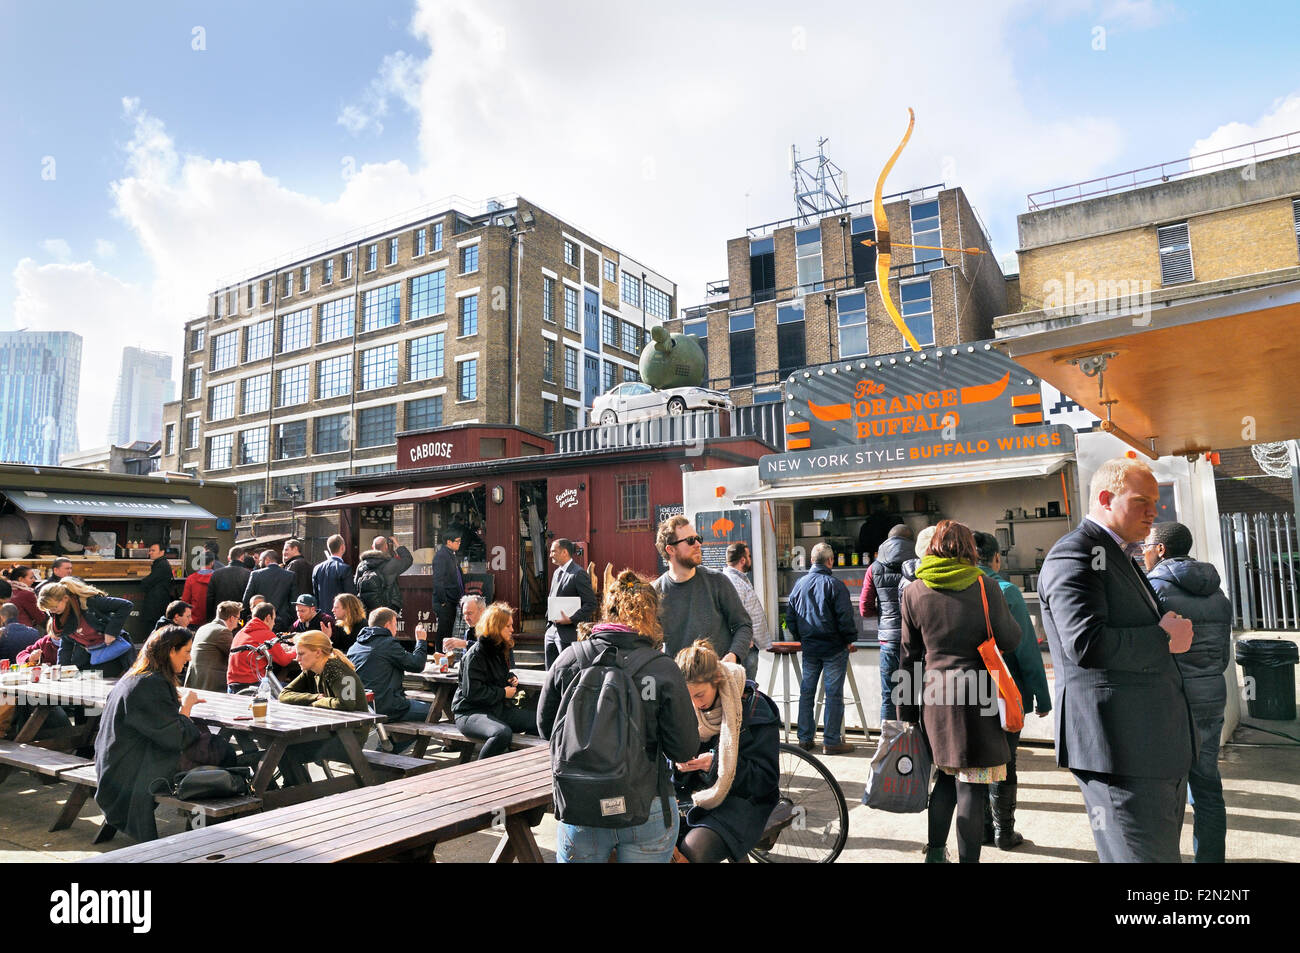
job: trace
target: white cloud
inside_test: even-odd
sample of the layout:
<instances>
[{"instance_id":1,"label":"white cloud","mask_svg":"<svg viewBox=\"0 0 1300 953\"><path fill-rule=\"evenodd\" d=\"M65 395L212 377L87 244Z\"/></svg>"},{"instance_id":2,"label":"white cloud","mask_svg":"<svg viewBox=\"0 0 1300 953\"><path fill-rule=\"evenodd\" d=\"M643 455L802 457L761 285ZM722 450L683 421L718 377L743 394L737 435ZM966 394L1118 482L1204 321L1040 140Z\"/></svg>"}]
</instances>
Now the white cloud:
<instances>
[{"instance_id":1,"label":"white cloud","mask_svg":"<svg viewBox=\"0 0 1300 953\"><path fill-rule=\"evenodd\" d=\"M1300 92L1295 92L1274 101L1269 111L1253 123L1233 122L1219 126L1205 138L1197 140L1189 150L1193 168L1207 168L1221 162L1248 161L1255 152L1243 145L1259 140L1294 133L1300 129ZM1274 142L1258 147L1261 151L1278 150L1276 154L1300 150L1300 135L1295 135L1288 140ZM1208 156L1202 163L1194 161L1201 156ZM1224 153L1210 158L1207 154L1220 152Z\"/></svg>"},{"instance_id":2,"label":"white cloud","mask_svg":"<svg viewBox=\"0 0 1300 953\"><path fill-rule=\"evenodd\" d=\"M1118 26L1138 30L1158 27L1178 17L1179 13L1174 3L1163 0L1112 0L1101 7L1100 20L1108 26Z\"/></svg>"},{"instance_id":3,"label":"white cloud","mask_svg":"<svg viewBox=\"0 0 1300 953\"><path fill-rule=\"evenodd\" d=\"M102 239L95 240L95 256L101 259L112 258L116 256L117 251L116 244L110 240Z\"/></svg>"},{"instance_id":4,"label":"white cloud","mask_svg":"<svg viewBox=\"0 0 1300 953\"><path fill-rule=\"evenodd\" d=\"M415 108L424 64L402 50L385 56L381 62L378 73L356 102L344 106L336 121L354 135L359 135L372 127L377 135L383 132L382 119L389 114L389 99L397 99L408 108Z\"/></svg>"},{"instance_id":5,"label":"white cloud","mask_svg":"<svg viewBox=\"0 0 1300 953\"><path fill-rule=\"evenodd\" d=\"M42 241L39 245L44 251L58 262L65 263L71 260L72 254L69 243L65 240L61 238L55 238Z\"/></svg>"}]
</instances>

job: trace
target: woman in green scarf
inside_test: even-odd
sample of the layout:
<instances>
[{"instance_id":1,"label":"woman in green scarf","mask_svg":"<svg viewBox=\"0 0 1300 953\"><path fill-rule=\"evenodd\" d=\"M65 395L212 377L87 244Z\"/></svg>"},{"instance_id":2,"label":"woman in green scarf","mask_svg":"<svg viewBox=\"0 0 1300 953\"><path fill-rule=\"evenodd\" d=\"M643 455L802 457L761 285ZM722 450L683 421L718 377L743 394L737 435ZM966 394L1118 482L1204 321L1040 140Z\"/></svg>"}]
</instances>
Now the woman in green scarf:
<instances>
[{"instance_id":1,"label":"woman in green scarf","mask_svg":"<svg viewBox=\"0 0 1300 953\"><path fill-rule=\"evenodd\" d=\"M927 862L942 862L955 808L957 815L958 851L961 862L978 862L984 831L984 814L988 784L1005 779L1009 750L999 717L996 688L977 649L991 634L1003 655L1013 652L1022 635L997 585L982 584L973 533L960 522L941 520L916 569L917 584L907 585L901 596L902 629L900 667L902 696L898 709L900 720L921 723L938 770L928 809ZM983 600L988 599L987 623Z\"/></svg>"}]
</instances>

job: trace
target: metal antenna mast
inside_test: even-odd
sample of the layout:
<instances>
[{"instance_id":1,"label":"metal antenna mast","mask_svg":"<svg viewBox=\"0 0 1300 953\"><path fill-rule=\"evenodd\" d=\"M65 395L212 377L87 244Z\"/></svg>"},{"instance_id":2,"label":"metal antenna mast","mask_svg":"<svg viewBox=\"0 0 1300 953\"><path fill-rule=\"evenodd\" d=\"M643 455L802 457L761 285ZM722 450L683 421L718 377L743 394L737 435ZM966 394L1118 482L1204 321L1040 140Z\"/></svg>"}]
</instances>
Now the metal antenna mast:
<instances>
[{"instance_id":1,"label":"metal antenna mast","mask_svg":"<svg viewBox=\"0 0 1300 953\"><path fill-rule=\"evenodd\" d=\"M825 213L848 205L846 174L824 154L824 146L829 140L825 138L818 138L818 153L800 160L796 144L790 147L790 166L797 217L805 224L819 220Z\"/></svg>"}]
</instances>

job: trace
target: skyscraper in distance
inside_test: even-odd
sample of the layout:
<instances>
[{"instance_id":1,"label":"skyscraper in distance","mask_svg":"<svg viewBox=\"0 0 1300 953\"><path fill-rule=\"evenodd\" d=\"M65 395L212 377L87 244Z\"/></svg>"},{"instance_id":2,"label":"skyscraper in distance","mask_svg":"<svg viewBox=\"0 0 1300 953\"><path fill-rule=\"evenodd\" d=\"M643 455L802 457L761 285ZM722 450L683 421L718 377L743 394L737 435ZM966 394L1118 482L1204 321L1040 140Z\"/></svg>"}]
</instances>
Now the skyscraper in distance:
<instances>
[{"instance_id":1,"label":"skyscraper in distance","mask_svg":"<svg viewBox=\"0 0 1300 953\"><path fill-rule=\"evenodd\" d=\"M42 331L0 332L0 461L36 465L57 465L61 456L75 453L80 449L77 432L77 414L82 348L82 337L72 332Z\"/></svg>"},{"instance_id":2,"label":"skyscraper in distance","mask_svg":"<svg viewBox=\"0 0 1300 953\"><path fill-rule=\"evenodd\" d=\"M137 441L154 442L162 437L162 406L174 398L174 385L172 381L172 358L169 354L144 350L136 347L124 347L108 431L108 443L123 447Z\"/></svg>"}]
</instances>

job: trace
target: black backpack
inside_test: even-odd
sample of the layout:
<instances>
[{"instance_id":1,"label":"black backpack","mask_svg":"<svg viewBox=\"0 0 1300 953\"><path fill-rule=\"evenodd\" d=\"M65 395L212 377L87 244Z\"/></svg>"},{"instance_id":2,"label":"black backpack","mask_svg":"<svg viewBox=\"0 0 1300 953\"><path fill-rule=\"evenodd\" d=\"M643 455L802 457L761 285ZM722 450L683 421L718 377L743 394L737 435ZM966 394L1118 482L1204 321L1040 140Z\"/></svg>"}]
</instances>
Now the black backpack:
<instances>
[{"instance_id":1,"label":"black backpack","mask_svg":"<svg viewBox=\"0 0 1300 953\"><path fill-rule=\"evenodd\" d=\"M598 647L590 641L575 643L582 669L563 692L551 736L551 757L556 818L568 824L604 828L628 828L647 822L650 804L658 794L658 746L646 736L639 671L663 653L646 646L622 654L615 646ZM666 825L672 822L665 804Z\"/></svg>"}]
</instances>

